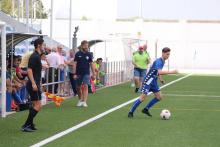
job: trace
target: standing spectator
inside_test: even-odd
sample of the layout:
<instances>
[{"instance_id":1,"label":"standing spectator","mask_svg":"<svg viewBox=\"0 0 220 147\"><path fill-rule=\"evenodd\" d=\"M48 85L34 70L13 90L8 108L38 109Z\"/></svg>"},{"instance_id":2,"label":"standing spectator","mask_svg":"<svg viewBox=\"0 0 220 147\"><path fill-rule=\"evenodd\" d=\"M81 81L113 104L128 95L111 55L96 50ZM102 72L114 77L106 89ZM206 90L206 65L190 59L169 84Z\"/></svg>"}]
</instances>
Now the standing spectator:
<instances>
[{"instance_id":1,"label":"standing spectator","mask_svg":"<svg viewBox=\"0 0 220 147\"><path fill-rule=\"evenodd\" d=\"M58 80L58 74L59 58L57 52L56 54L57 49L56 48L52 48L52 52L46 56L47 60L49 64L48 78L48 82L50 83L59 81ZM57 93L58 84L55 84L55 86L53 85L49 85L48 88L48 92L52 93L54 93L52 92Z\"/></svg>"},{"instance_id":2,"label":"standing spectator","mask_svg":"<svg viewBox=\"0 0 220 147\"><path fill-rule=\"evenodd\" d=\"M45 54L47 55L51 53L51 48L46 46L45 49Z\"/></svg>"},{"instance_id":3,"label":"standing spectator","mask_svg":"<svg viewBox=\"0 0 220 147\"><path fill-rule=\"evenodd\" d=\"M27 89L30 96L31 102L32 100L32 105L29 110L29 114L27 119L21 130L25 132L32 132L36 130L35 126L33 122L34 117L35 117L40 110L41 108L41 89L40 91L41 85L41 72L42 68L40 55L42 51L43 45L44 40L41 38L39 38L34 41L34 45L35 49L34 53L30 56L28 64L28 76Z\"/></svg>"},{"instance_id":4,"label":"standing spectator","mask_svg":"<svg viewBox=\"0 0 220 147\"><path fill-rule=\"evenodd\" d=\"M90 83L90 66L92 70L92 78L94 81L95 77L95 67L92 60L92 55L88 51L89 46L88 41L85 40L81 42L81 50L76 53L74 60L74 67L73 69L74 79L77 79L77 90L79 98L79 103L78 101L77 106L81 106L86 107L88 106L86 102L87 102L88 94L88 86Z\"/></svg>"},{"instance_id":5,"label":"standing spectator","mask_svg":"<svg viewBox=\"0 0 220 147\"><path fill-rule=\"evenodd\" d=\"M76 85L76 81L73 77L73 72L74 58L75 54L74 50L70 50L69 52L69 56L68 56L66 64L68 65L68 73L69 77L73 92L74 92L74 96L77 95Z\"/></svg>"},{"instance_id":6,"label":"standing spectator","mask_svg":"<svg viewBox=\"0 0 220 147\"><path fill-rule=\"evenodd\" d=\"M132 58L132 63L134 66L134 76L135 88L136 86L135 90L136 94L138 92L141 85L141 83L146 73L147 67L150 62L150 58L148 53L144 50L146 50L146 45L145 47L141 46L140 46L138 51L134 52Z\"/></svg>"},{"instance_id":7,"label":"standing spectator","mask_svg":"<svg viewBox=\"0 0 220 147\"><path fill-rule=\"evenodd\" d=\"M41 61L42 67L41 76L42 84L46 83L46 72L49 67L49 64L46 58L46 54L47 53L43 52L41 54ZM47 91L46 90L45 86L43 86L43 92Z\"/></svg>"},{"instance_id":8,"label":"standing spectator","mask_svg":"<svg viewBox=\"0 0 220 147\"><path fill-rule=\"evenodd\" d=\"M62 96L64 96L64 89L65 73L65 65L66 67L65 63L66 59L65 60L64 53L66 51L63 51L63 47L61 45L57 46L57 50L58 58L59 62L58 60L59 65L58 66L58 70L59 82L63 82L58 84L59 85L58 88L58 94Z\"/></svg>"}]
</instances>

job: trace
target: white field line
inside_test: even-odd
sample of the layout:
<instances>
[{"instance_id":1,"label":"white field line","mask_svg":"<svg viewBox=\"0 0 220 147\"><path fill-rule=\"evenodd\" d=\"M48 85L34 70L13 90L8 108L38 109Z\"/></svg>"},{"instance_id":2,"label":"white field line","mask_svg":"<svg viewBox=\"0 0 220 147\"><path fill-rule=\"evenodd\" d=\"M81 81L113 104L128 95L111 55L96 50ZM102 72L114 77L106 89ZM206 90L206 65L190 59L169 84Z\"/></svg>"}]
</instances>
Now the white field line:
<instances>
[{"instance_id":1,"label":"white field line","mask_svg":"<svg viewBox=\"0 0 220 147\"><path fill-rule=\"evenodd\" d=\"M91 118L80 123L79 124L72 127L68 129L54 135L39 142L35 144L30 146L31 147L39 147L44 145L57 139L74 131L86 125L95 121L100 118L104 117L106 115L110 114L110 113L119 109L137 100L139 98L137 97L124 103L110 109L98 115ZM165 85L161 86L161 89L166 87L177 82L186 78L192 75L193 74L189 74L185 76L173 81L168 83ZM152 93L147 94L149 95Z\"/></svg>"},{"instance_id":2,"label":"white field line","mask_svg":"<svg viewBox=\"0 0 220 147\"><path fill-rule=\"evenodd\" d=\"M185 94L187 95L181 94L162 94L165 96L170 96L183 97L203 97L216 98L220 98L220 95L189 95Z\"/></svg>"}]
</instances>

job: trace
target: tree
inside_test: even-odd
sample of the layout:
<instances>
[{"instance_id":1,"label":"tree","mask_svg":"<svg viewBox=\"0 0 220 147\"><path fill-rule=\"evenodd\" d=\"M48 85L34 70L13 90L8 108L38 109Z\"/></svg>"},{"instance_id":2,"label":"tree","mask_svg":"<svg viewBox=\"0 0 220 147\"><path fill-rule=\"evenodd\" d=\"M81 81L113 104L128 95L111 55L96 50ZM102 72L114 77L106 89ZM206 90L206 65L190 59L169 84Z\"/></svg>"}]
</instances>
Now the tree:
<instances>
[{"instance_id":1,"label":"tree","mask_svg":"<svg viewBox=\"0 0 220 147\"><path fill-rule=\"evenodd\" d=\"M7 0L0 0L0 6L1 6L0 10L8 14L11 13L12 8L12 4L11 1Z\"/></svg>"},{"instance_id":2,"label":"tree","mask_svg":"<svg viewBox=\"0 0 220 147\"><path fill-rule=\"evenodd\" d=\"M36 3L36 18L39 19L43 19L48 17L48 15L46 11L45 12L43 4L41 0L34 0L34 3ZM12 16L13 16L12 7L12 2L13 0L0 0L0 10L7 14L11 15ZM18 13L18 6L19 8L17 0L14 0L14 10L15 12L14 11L15 16L13 17L17 17L19 16ZM29 17L32 17L33 9L33 7L30 0L29 1ZM26 9L25 4L26 6L26 0L23 1L23 7L24 5L23 9L24 15L22 16L27 16L25 15L26 13ZM21 6L20 9L22 9Z\"/></svg>"}]
</instances>

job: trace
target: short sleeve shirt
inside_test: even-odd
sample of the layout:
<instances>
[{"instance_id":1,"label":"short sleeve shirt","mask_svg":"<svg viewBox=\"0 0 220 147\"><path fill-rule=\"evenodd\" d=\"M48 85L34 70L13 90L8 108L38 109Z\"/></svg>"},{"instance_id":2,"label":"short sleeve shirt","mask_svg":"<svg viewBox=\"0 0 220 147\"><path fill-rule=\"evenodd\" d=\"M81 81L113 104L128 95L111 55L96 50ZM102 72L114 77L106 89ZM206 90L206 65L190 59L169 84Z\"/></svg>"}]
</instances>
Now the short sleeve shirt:
<instances>
[{"instance_id":1,"label":"short sleeve shirt","mask_svg":"<svg viewBox=\"0 0 220 147\"><path fill-rule=\"evenodd\" d=\"M134 52L132 57L132 61L136 64L137 64L139 68L143 69L147 69L147 67L149 59L150 58L148 53L147 52L143 52L141 55L138 51L136 52Z\"/></svg>"},{"instance_id":2,"label":"short sleeve shirt","mask_svg":"<svg viewBox=\"0 0 220 147\"><path fill-rule=\"evenodd\" d=\"M156 77L156 80L158 75L158 70L163 68L163 67L165 63L165 61L161 58L159 58L155 60L152 65L148 73L147 74L148 76L152 76Z\"/></svg>"},{"instance_id":3,"label":"short sleeve shirt","mask_svg":"<svg viewBox=\"0 0 220 147\"><path fill-rule=\"evenodd\" d=\"M90 73L90 65L93 61L92 58L92 54L88 52L86 52L78 51L75 55L74 61L77 62L76 69L76 74L79 75L89 75Z\"/></svg>"},{"instance_id":4,"label":"short sleeve shirt","mask_svg":"<svg viewBox=\"0 0 220 147\"><path fill-rule=\"evenodd\" d=\"M42 68L41 59L39 53L35 51L30 57L28 63L28 68L32 69L34 79L37 85L40 85L41 79L41 72ZM30 82L30 79L29 80Z\"/></svg>"}]
</instances>

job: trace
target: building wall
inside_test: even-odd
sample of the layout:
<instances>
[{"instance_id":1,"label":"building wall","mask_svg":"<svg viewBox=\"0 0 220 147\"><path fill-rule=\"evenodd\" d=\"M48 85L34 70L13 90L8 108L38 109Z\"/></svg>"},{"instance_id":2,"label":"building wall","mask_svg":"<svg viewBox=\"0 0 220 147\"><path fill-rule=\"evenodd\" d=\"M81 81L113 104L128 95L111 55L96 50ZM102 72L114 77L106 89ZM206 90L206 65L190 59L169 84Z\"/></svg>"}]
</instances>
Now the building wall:
<instances>
[{"instance_id":1,"label":"building wall","mask_svg":"<svg viewBox=\"0 0 220 147\"><path fill-rule=\"evenodd\" d=\"M104 47L107 51L108 60L124 60L123 42L118 41L124 38L134 38L138 39L147 40L149 48L148 49L153 60L156 57L155 52L155 43L157 40L158 52L157 57L161 55L161 49L166 46L170 47L172 50L172 52L169 63L171 68L192 69L216 70L220 69L219 59L220 49L220 22L206 22L200 23L202 22L172 21L168 22L164 21L150 21L146 22L140 21L115 21L107 20L103 21L99 20L91 21L83 21L73 20L72 24L73 26L73 31L75 26L79 26L79 30L78 35L79 41L85 39L100 39L107 40L107 42L114 42L114 45L107 44L107 48L105 45L97 45L95 49L96 54L98 51L100 57L102 51L104 55L105 54L103 49ZM54 39L55 39L68 45L68 20L54 20L54 31L53 29ZM43 21L43 34L49 34L49 21ZM115 51L119 52L118 53L116 58ZM138 32L142 34L138 36ZM114 39L116 42L115 44Z\"/></svg>"}]
</instances>

